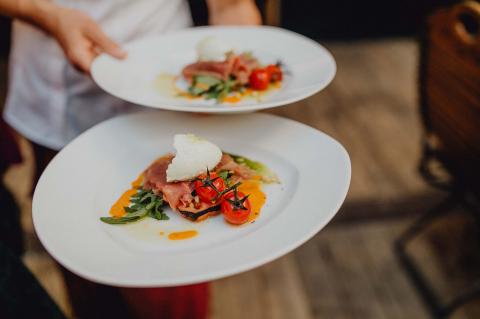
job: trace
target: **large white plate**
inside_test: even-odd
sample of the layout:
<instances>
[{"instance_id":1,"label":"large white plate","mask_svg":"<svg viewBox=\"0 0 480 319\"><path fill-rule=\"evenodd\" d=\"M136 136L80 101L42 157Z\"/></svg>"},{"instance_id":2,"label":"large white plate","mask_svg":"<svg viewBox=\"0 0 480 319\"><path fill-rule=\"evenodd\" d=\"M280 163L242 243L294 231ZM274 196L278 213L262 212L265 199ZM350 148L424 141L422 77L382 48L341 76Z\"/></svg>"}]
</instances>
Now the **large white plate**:
<instances>
[{"instance_id":1,"label":"large white plate","mask_svg":"<svg viewBox=\"0 0 480 319\"><path fill-rule=\"evenodd\" d=\"M346 196L350 179L350 161L347 153L338 142L317 130L293 121L266 114L253 114L234 116L206 116L183 113L159 112L143 112L106 121L87 131L64 148L50 163L41 177L33 197L33 220L36 231L41 241L50 254L69 270L92 281L119 286L171 286L206 281L252 269L287 253L300 245L317 233L334 216ZM157 221L150 218L128 226L107 225L99 221L99 217L108 215L109 208L128 186L155 158L173 150L171 145L173 134L191 132L217 143L225 151L243 155L264 162L279 175L282 184L266 186L267 202L256 222L238 227L228 225L220 215L199 223L193 223L168 210L170 221ZM158 233L196 229L199 236L187 240L173 242Z\"/></svg>"},{"instance_id":2,"label":"large white plate","mask_svg":"<svg viewBox=\"0 0 480 319\"><path fill-rule=\"evenodd\" d=\"M150 107L180 111L218 113L227 112L244 112L274 107L294 102L305 98L319 91L328 85L335 75L336 67L334 59L326 49L317 43L294 32L272 27L198 27L139 40L127 44L125 48L128 52L128 58L120 61L106 55L101 55L93 62L91 74L96 83L108 93L130 102ZM207 36L214 36L234 44L237 52L250 51L264 63L274 63L281 60L287 71L282 89L272 92L258 101L250 98L235 104L216 104L213 100L207 101L197 99L193 100L161 94L154 84L158 75L163 73L180 74L183 67L196 60L195 45Z\"/></svg>"}]
</instances>

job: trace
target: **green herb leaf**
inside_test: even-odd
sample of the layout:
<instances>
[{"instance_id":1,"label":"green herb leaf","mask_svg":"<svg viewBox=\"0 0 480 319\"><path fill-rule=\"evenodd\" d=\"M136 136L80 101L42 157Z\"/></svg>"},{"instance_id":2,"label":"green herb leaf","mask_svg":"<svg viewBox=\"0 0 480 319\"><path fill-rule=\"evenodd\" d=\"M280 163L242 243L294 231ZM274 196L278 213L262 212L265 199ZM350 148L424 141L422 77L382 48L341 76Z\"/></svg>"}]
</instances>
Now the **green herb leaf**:
<instances>
[{"instance_id":1,"label":"green herb leaf","mask_svg":"<svg viewBox=\"0 0 480 319\"><path fill-rule=\"evenodd\" d=\"M222 170L216 174L218 175L218 176L224 180L224 182L226 182L229 176L229 171L227 170Z\"/></svg>"},{"instance_id":2,"label":"green herb leaf","mask_svg":"<svg viewBox=\"0 0 480 319\"><path fill-rule=\"evenodd\" d=\"M113 217L101 217L100 220L106 223L111 224L124 224L137 221L147 216L149 216L158 220L168 220L169 218L163 211L163 207L165 204L161 196L157 195L151 191L143 190L145 189L139 188L137 193L130 197L130 201L131 205L128 207L124 207L125 212L126 212L125 216L119 218Z\"/></svg>"},{"instance_id":3,"label":"green herb leaf","mask_svg":"<svg viewBox=\"0 0 480 319\"><path fill-rule=\"evenodd\" d=\"M108 224L126 224L132 222L134 222L142 218L138 216L128 217L126 216L124 217L117 218L113 217L101 217L100 220Z\"/></svg>"},{"instance_id":4,"label":"green herb leaf","mask_svg":"<svg viewBox=\"0 0 480 319\"><path fill-rule=\"evenodd\" d=\"M155 219L160 220L169 220L169 217L164 213L162 208L164 204L163 200L156 202L154 207L150 210L149 209L148 216L149 216Z\"/></svg>"},{"instance_id":5,"label":"green herb leaf","mask_svg":"<svg viewBox=\"0 0 480 319\"><path fill-rule=\"evenodd\" d=\"M134 208L133 206L131 207L124 207L124 211L127 213L133 213L137 211L138 209L139 208Z\"/></svg>"},{"instance_id":6,"label":"green herb leaf","mask_svg":"<svg viewBox=\"0 0 480 319\"><path fill-rule=\"evenodd\" d=\"M215 77L209 76L195 76L192 81L192 85L188 89L189 93L195 96L202 96L208 99L215 99L219 101L223 100L229 93L233 91L236 84L235 78L230 78L226 81L221 80Z\"/></svg>"},{"instance_id":7,"label":"green herb leaf","mask_svg":"<svg viewBox=\"0 0 480 319\"><path fill-rule=\"evenodd\" d=\"M226 170L222 170L217 173L220 178L222 178L227 186L227 188L230 184L230 178L233 174L230 171Z\"/></svg>"},{"instance_id":8,"label":"green herb leaf","mask_svg":"<svg viewBox=\"0 0 480 319\"><path fill-rule=\"evenodd\" d=\"M209 87L217 85L223 82L223 81L215 77L210 76L206 76L200 75L202 76L197 76L195 77L196 83L201 83Z\"/></svg>"},{"instance_id":9,"label":"green herb leaf","mask_svg":"<svg viewBox=\"0 0 480 319\"><path fill-rule=\"evenodd\" d=\"M159 220L169 220L169 218L165 213L156 211L150 211L148 215L150 217Z\"/></svg>"},{"instance_id":10,"label":"green herb leaf","mask_svg":"<svg viewBox=\"0 0 480 319\"><path fill-rule=\"evenodd\" d=\"M210 92L216 88L217 86L222 85L223 81L215 77L209 76L195 76L192 81L192 85L188 88L189 93L195 96L200 96L209 92Z\"/></svg>"}]
</instances>

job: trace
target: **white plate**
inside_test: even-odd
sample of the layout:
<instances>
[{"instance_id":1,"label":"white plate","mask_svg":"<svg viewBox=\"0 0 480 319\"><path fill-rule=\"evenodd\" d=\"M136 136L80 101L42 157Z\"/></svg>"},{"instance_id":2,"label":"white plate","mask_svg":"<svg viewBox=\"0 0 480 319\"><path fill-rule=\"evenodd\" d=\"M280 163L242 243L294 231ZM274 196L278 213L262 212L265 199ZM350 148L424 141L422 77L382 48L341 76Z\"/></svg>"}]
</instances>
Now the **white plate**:
<instances>
[{"instance_id":1,"label":"white plate","mask_svg":"<svg viewBox=\"0 0 480 319\"><path fill-rule=\"evenodd\" d=\"M93 63L91 73L96 83L107 92L122 99L137 104L157 108L181 111L214 113L233 112L244 112L274 107L294 102L305 98L325 88L332 80L336 71L335 61L326 49L312 40L293 32L273 27L197 27L159 36L141 39L125 45L129 57L124 60L118 60L106 55L100 55ZM259 101L248 99L235 104L222 103L217 105L213 100L208 101L200 99L191 100L161 93L154 83L158 75L165 73L179 75L184 66L196 60L196 44L207 36L214 36L234 44L237 52L250 51L264 63L274 63L281 60L287 71L282 88L273 91Z\"/></svg>"},{"instance_id":2,"label":"white plate","mask_svg":"<svg viewBox=\"0 0 480 319\"><path fill-rule=\"evenodd\" d=\"M140 287L181 285L211 280L245 271L264 264L289 252L316 234L335 214L345 198L350 180L350 161L347 153L339 143L321 132L293 121L266 114L253 114L234 116L206 116L183 113L159 112L143 112L106 121L87 131L63 149L50 163L41 177L33 197L33 219L36 231L41 241L50 254L69 270L90 280L111 285ZM228 225L220 215L199 223L193 223L168 210L169 222L146 219L136 224L121 226L102 223L99 217L108 215L109 208L130 184L155 158L172 150L172 138L175 133L190 133L209 139L226 151L243 155L263 162L279 175L282 184L265 186L267 201L255 223L236 227ZM199 236L184 241L172 241L158 233L196 229Z\"/></svg>"}]
</instances>

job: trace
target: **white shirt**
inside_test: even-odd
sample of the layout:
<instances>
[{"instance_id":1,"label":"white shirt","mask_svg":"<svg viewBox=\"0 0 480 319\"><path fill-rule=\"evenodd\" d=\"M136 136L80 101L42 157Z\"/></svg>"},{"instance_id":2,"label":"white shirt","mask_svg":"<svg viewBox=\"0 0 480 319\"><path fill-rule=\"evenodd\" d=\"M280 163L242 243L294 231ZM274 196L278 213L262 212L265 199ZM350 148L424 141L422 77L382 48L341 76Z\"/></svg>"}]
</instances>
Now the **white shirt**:
<instances>
[{"instance_id":1,"label":"white shirt","mask_svg":"<svg viewBox=\"0 0 480 319\"><path fill-rule=\"evenodd\" d=\"M88 77L75 70L66 59L61 48L52 37L42 31L22 22L14 21L12 35L12 46L9 64L9 83L4 118L10 125L26 137L34 142L56 150L60 149L83 131L104 120L119 114L134 111L140 107L121 100L105 93ZM114 40L121 44L143 36L162 33L167 31L192 26L192 21L187 1L181 0L58 0L57 4L82 10L99 23L103 31Z\"/></svg>"}]
</instances>

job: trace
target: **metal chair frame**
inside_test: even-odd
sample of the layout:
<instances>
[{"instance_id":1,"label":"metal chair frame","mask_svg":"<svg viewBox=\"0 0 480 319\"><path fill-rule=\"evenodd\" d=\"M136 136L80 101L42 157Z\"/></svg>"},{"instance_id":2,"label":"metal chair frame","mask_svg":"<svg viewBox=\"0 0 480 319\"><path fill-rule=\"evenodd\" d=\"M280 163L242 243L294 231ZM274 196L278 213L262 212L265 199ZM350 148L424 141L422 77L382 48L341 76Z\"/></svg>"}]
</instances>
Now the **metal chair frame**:
<instances>
[{"instance_id":1,"label":"metal chair frame","mask_svg":"<svg viewBox=\"0 0 480 319\"><path fill-rule=\"evenodd\" d=\"M394 251L401 265L409 277L429 309L433 318L443 319L448 318L457 310L468 302L480 297L480 278L473 283L469 288L461 292L446 304L442 303L429 282L413 258L407 252L407 245L424 230L439 218L444 217L448 215L460 211L455 208L462 208L462 212L469 213L475 218L477 226L480 230L480 205L476 195L462 188L460 184L453 180L448 183L439 180L428 168L431 161L436 160L442 155L437 154L425 141L423 156L419 166L419 170L425 180L435 187L446 191L450 194L444 201L433 207L415 221L412 225L408 227L394 243Z\"/></svg>"}]
</instances>

